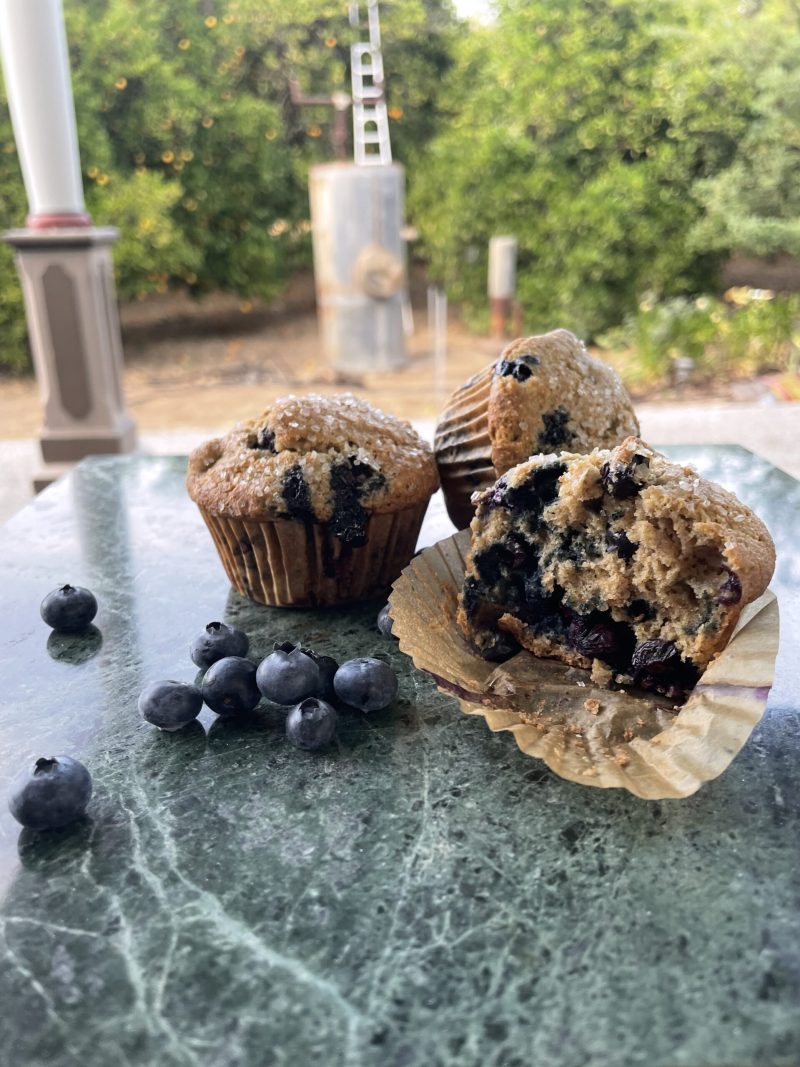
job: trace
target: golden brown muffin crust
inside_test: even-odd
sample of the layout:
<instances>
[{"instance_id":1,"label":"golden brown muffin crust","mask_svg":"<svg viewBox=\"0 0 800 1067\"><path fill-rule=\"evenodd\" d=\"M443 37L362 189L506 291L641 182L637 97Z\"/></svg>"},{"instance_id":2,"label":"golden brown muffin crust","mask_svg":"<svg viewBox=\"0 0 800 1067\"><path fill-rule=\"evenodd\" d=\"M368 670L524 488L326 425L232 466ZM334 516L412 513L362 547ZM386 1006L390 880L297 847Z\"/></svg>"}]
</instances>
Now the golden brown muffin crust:
<instances>
[{"instance_id":1,"label":"golden brown muffin crust","mask_svg":"<svg viewBox=\"0 0 800 1067\"><path fill-rule=\"evenodd\" d=\"M186 486L194 502L217 514L254 519L284 516L291 513L286 497L287 478L302 485L305 500L317 521L329 521L334 509L333 471L357 472L360 505L372 515L393 512L427 500L439 484L431 449L408 424L349 394L328 397L315 394L282 397L255 418L239 424L225 436L205 442L190 454Z\"/></svg>"},{"instance_id":2,"label":"golden brown muffin crust","mask_svg":"<svg viewBox=\"0 0 800 1067\"><path fill-rule=\"evenodd\" d=\"M558 329L545 334L515 340L504 349L496 366L488 406L488 420L492 460L495 470L500 474L533 455L564 448L577 454L615 445L631 434L639 434L639 425L629 397L614 369L588 354L583 342L568 330ZM511 364L519 360L531 373L521 381L514 373L498 373L504 363Z\"/></svg>"}]
</instances>

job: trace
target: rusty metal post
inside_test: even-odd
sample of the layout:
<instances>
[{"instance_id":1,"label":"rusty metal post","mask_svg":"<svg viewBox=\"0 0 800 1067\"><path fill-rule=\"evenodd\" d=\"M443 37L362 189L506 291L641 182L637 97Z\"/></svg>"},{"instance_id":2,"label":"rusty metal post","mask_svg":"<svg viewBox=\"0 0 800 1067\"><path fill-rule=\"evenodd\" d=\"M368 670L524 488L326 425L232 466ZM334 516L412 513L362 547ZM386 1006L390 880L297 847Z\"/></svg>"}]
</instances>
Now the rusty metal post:
<instances>
[{"instance_id":1,"label":"rusty metal post","mask_svg":"<svg viewBox=\"0 0 800 1067\"><path fill-rule=\"evenodd\" d=\"M516 239L511 236L495 236L489 240L488 294L490 305L491 327L491 337L500 339L506 336L506 326L515 292L517 245Z\"/></svg>"}]
</instances>

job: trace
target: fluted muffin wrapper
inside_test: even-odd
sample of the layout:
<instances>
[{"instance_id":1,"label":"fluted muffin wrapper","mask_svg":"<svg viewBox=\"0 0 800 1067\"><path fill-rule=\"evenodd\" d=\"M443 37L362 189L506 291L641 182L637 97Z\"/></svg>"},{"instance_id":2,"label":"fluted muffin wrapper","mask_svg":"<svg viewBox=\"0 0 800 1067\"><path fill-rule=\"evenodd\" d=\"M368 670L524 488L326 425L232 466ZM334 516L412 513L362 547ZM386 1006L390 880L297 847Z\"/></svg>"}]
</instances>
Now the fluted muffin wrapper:
<instances>
[{"instance_id":1,"label":"fluted muffin wrapper","mask_svg":"<svg viewBox=\"0 0 800 1067\"><path fill-rule=\"evenodd\" d=\"M485 661L471 649L456 622L457 599L462 583L471 538L464 530L417 555L395 584L390 600L394 634L417 668L430 673L441 691L455 696L465 714L483 716L492 731L511 730L522 753L542 759L560 777L585 785L606 788L623 788L643 799L683 798L695 793L703 783L719 776L742 748L764 712L773 678L778 647L779 621L777 601L770 590L744 608L729 643L708 666L684 705L677 712L667 699L650 694L602 689L593 685L588 672L523 651L502 665Z\"/></svg>"},{"instance_id":2,"label":"fluted muffin wrapper","mask_svg":"<svg viewBox=\"0 0 800 1067\"><path fill-rule=\"evenodd\" d=\"M492 363L452 396L437 422L434 447L442 487L449 516L457 528L462 529L468 526L474 514L474 509L470 501L472 493L486 488L496 480L497 474L492 463L492 447L489 432L488 409L495 364Z\"/></svg>"},{"instance_id":3,"label":"fluted muffin wrapper","mask_svg":"<svg viewBox=\"0 0 800 1067\"><path fill-rule=\"evenodd\" d=\"M314 607L356 602L385 594L413 555L428 500L410 507L386 514L372 514L367 521L366 544L356 547L347 545L332 533L327 524L290 519L252 520L223 515L199 508L213 539L229 581L241 595L268 606Z\"/></svg>"}]
</instances>

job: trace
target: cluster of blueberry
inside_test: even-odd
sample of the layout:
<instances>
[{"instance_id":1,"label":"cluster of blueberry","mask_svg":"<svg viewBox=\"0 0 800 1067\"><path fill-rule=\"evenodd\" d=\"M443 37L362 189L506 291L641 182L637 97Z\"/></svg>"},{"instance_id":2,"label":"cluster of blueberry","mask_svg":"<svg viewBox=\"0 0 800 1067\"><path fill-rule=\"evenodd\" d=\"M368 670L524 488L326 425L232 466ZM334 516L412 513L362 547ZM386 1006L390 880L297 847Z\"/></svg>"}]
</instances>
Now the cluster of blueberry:
<instances>
[{"instance_id":1,"label":"cluster of blueberry","mask_svg":"<svg viewBox=\"0 0 800 1067\"><path fill-rule=\"evenodd\" d=\"M242 715L253 711L263 696L277 705L291 706L286 719L286 736L296 747L314 752L330 744L336 733L337 715L332 700L365 712L381 710L393 702L399 686L394 671L383 661L365 656L339 664L332 658L289 643L276 644L274 651L257 665L246 658L250 642L245 632L220 622L211 622L191 646L191 660L205 672L200 687L175 681L154 682L142 692L137 705L146 720L163 730L175 731L195 720L204 703L220 716ZM36 830L57 829L83 817L92 794L92 777L84 765L69 756L37 758L32 770L22 772L13 784L8 803L11 813L23 826ZM99 607L93 594L87 589L65 585L47 595L39 608L43 621L59 632L78 633L89 627ZM378 615L378 627L383 636L394 636L387 604Z\"/></svg>"},{"instance_id":2,"label":"cluster of blueberry","mask_svg":"<svg viewBox=\"0 0 800 1067\"><path fill-rule=\"evenodd\" d=\"M365 712L386 708L396 696L398 685L394 671L383 661L368 657L355 658L340 665L332 658L289 642L274 645L274 651L257 665L246 658L250 641L243 631L220 622L210 622L191 647L191 660L205 672L200 686L173 681L161 681L150 684L140 695L139 708L145 719L162 730L178 730L196 718L204 703L219 716L241 716L252 712L263 697L275 704L290 708L286 722L286 737L298 747L310 751L320 750L331 742L336 731L337 713L331 702L336 701Z\"/></svg>"}]
</instances>

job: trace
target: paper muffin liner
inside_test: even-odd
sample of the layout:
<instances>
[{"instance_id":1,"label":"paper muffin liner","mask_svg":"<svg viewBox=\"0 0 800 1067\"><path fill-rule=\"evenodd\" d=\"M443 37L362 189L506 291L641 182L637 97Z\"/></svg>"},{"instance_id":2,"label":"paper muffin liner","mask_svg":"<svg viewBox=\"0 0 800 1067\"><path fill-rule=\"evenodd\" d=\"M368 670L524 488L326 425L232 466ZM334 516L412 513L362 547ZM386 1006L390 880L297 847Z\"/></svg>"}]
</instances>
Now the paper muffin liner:
<instances>
[{"instance_id":1,"label":"paper muffin liner","mask_svg":"<svg viewBox=\"0 0 800 1067\"><path fill-rule=\"evenodd\" d=\"M214 541L228 578L239 593L259 603L271 606L312 607L333 605L369 599L386 592L413 555L423 518L428 505L427 501L391 513L371 515L368 520L366 544L358 547L349 546L334 535L326 524L287 519L249 520L225 516L199 508Z\"/></svg>"},{"instance_id":2,"label":"paper muffin liner","mask_svg":"<svg viewBox=\"0 0 800 1067\"><path fill-rule=\"evenodd\" d=\"M588 672L522 652L500 665L484 660L471 649L456 622L457 597L461 589L470 542L469 531L462 531L417 555L395 584L390 600L394 634L417 668L431 674L440 690L456 697L464 713L483 716L492 731L511 730L521 751L541 759L559 776L581 784L605 788L622 788L644 799L682 798L693 794L703 783L720 775L736 756L763 714L772 683L778 647L779 623L777 600L770 590L745 607L727 647L711 662L684 705L677 711L666 698L640 691L610 690L593 686Z\"/></svg>"},{"instance_id":3,"label":"paper muffin liner","mask_svg":"<svg viewBox=\"0 0 800 1067\"><path fill-rule=\"evenodd\" d=\"M474 491L485 489L498 478L491 459L492 450L488 421L488 406L495 365L494 361L454 393L438 420L435 434L434 449L448 514L456 527L462 529L468 526L474 514L470 498Z\"/></svg>"}]
</instances>

